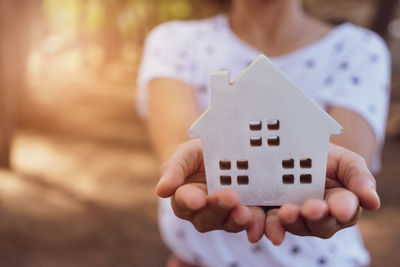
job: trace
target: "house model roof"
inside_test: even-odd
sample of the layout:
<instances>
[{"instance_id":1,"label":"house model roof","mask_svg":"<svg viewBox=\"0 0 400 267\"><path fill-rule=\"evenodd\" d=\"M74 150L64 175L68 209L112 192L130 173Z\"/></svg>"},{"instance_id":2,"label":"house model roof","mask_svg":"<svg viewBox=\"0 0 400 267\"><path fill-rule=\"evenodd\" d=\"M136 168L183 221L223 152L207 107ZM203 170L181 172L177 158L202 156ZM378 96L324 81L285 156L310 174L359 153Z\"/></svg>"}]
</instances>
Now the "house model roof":
<instances>
[{"instance_id":1,"label":"house model roof","mask_svg":"<svg viewBox=\"0 0 400 267\"><path fill-rule=\"evenodd\" d=\"M314 126L324 127L329 134L343 134L343 128L317 104L301 90L281 71L264 55L259 55L244 71L244 72L231 83L229 80L229 71L221 71L211 74L211 105L192 125L189 131L189 137L201 137L203 132L209 130L207 123L211 119L211 114L222 110L229 111L240 110L244 108L244 103L249 103L254 109L253 111L247 110L247 112L259 114L259 106L271 106L271 113L274 106L279 105L274 111L285 112L290 112L299 115L303 115L304 126L308 125L310 121L309 119L314 118L311 122L318 123L322 123Z\"/></svg>"}]
</instances>

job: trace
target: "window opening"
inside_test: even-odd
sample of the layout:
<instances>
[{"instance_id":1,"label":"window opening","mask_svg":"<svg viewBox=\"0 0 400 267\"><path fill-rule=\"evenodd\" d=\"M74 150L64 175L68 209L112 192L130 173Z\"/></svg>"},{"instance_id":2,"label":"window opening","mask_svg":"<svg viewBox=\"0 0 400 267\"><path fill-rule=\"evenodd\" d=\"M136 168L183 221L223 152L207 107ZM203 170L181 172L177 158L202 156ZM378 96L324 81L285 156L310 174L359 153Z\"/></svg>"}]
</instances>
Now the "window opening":
<instances>
[{"instance_id":1,"label":"window opening","mask_svg":"<svg viewBox=\"0 0 400 267\"><path fill-rule=\"evenodd\" d=\"M279 146L280 144L280 137L278 136L272 136L268 137L268 145L271 146Z\"/></svg>"},{"instance_id":2,"label":"window opening","mask_svg":"<svg viewBox=\"0 0 400 267\"><path fill-rule=\"evenodd\" d=\"M249 177L246 175L240 175L242 176L238 176L237 179L237 183L240 185L245 185L249 184Z\"/></svg>"},{"instance_id":3,"label":"window opening","mask_svg":"<svg viewBox=\"0 0 400 267\"><path fill-rule=\"evenodd\" d=\"M219 166L221 170L230 170L231 168L231 162L226 160L223 160L219 161Z\"/></svg>"},{"instance_id":4,"label":"window opening","mask_svg":"<svg viewBox=\"0 0 400 267\"><path fill-rule=\"evenodd\" d=\"M269 120L267 123L268 129L271 130L279 130L280 128L280 121L278 120Z\"/></svg>"},{"instance_id":5,"label":"window opening","mask_svg":"<svg viewBox=\"0 0 400 267\"><path fill-rule=\"evenodd\" d=\"M248 161L246 160L238 160L237 163L237 168L241 170L247 170L248 168Z\"/></svg>"},{"instance_id":6,"label":"window opening","mask_svg":"<svg viewBox=\"0 0 400 267\"><path fill-rule=\"evenodd\" d=\"M250 137L250 142L251 146L261 146L262 144L262 138L259 136L252 136L254 137Z\"/></svg>"},{"instance_id":7,"label":"window opening","mask_svg":"<svg viewBox=\"0 0 400 267\"><path fill-rule=\"evenodd\" d=\"M262 122L257 120L253 121L251 121L249 122L250 130L254 131L261 130L262 128Z\"/></svg>"},{"instance_id":8,"label":"window opening","mask_svg":"<svg viewBox=\"0 0 400 267\"><path fill-rule=\"evenodd\" d=\"M300 183L303 184L311 184L312 182L312 175L310 174L304 174L300 175Z\"/></svg>"},{"instance_id":9,"label":"window opening","mask_svg":"<svg viewBox=\"0 0 400 267\"><path fill-rule=\"evenodd\" d=\"M308 158L306 159L301 159L300 162L300 167L303 168L311 168L312 166L312 159Z\"/></svg>"},{"instance_id":10,"label":"window opening","mask_svg":"<svg viewBox=\"0 0 400 267\"><path fill-rule=\"evenodd\" d=\"M221 185L231 185L232 182L231 177L232 176L220 176L220 181Z\"/></svg>"},{"instance_id":11,"label":"window opening","mask_svg":"<svg viewBox=\"0 0 400 267\"><path fill-rule=\"evenodd\" d=\"M282 178L282 182L285 184L294 184L294 175L290 174L285 174L287 175L283 175Z\"/></svg>"},{"instance_id":12,"label":"window opening","mask_svg":"<svg viewBox=\"0 0 400 267\"><path fill-rule=\"evenodd\" d=\"M286 169L294 168L294 159L286 159L282 160L282 167Z\"/></svg>"}]
</instances>

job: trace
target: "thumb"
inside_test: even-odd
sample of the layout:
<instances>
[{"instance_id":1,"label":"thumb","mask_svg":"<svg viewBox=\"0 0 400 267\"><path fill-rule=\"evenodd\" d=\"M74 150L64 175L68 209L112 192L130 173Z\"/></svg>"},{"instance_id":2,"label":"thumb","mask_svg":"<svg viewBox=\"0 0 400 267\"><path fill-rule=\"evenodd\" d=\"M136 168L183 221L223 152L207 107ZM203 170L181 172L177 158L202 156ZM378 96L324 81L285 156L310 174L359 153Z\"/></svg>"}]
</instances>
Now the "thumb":
<instances>
[{"instance_id":1,"label":"thumb","mask_svg":"<svg viewBox=\"0 0 400 267\"><path fill-rule=\"evenodd\" d=\"M161 177L156 188L156 192L158 196L165 198L172 196L175 192L177 188L185 183L186 179L198 171L203 167L203 156L202 152L201 143L199 139L195 139L186 142L178 146L175 151L171 154L170 158L161 166Z\"/></svg>"}]
</instances>

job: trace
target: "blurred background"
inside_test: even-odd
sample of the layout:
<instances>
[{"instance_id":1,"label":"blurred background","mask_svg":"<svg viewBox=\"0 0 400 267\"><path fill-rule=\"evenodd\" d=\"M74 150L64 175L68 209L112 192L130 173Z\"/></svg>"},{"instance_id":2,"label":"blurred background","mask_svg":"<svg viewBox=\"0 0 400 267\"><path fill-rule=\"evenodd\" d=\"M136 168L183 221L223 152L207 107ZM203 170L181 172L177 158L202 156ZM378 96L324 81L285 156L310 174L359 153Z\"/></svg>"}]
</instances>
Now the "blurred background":
<instances>
[{"instance_id":1,"label":"blurred background","mask_svg":"<svg viewBox=\"0 0 400 267\"><path fill-rule=\"evenodd\" d=\"M169 253L159 237L156 223L157 209L154 187L158 177L158 164L152 153L146 135L145 126L135 111L135 80L146 35L155 25L171 19L203 18L220 12L223 8L217 1L167 0L0 0L0 266L162 266ZM383 169L378 178L378 190L382 197L383 206L379 212L365 213L360 224L366 244L371 252L373 266L400 266L400 255L397 251L400 246L400 114L400 2L396 0L309 0L305 2L308 12L334 23L348 21L375 30L386 39L393 55L393 76L390 114L387 131L387 139L383 155Z\"/></svg>"}]
</instances>

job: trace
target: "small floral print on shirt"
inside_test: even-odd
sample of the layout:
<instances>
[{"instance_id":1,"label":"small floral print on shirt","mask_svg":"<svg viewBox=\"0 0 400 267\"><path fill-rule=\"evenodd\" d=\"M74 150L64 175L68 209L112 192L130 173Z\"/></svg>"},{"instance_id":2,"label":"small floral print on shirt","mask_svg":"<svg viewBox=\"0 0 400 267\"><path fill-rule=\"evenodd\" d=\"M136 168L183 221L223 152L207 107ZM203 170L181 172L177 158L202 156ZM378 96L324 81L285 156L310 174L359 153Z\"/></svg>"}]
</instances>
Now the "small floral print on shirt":
<instances>
[{"instance_id":1,"label":"small floral print on shirt","mask_svg":"<svg viewBox=\"0 0 400 267\"><path fill-rule=\"evenodd\" d=\"M305 64L306 66L306 68L310 69L314 68L315 64L314 60L307 60Z\"/></svg>"},{"instance_id":2,"label":"small floral print on shirt","mask_svg":"<svg viewBox=\"0 0 400 267\"><path fill-rule=\"evenodd\" d=\"M345 61L346 62L342 62L339 66L339 68L343 70L347 70L349 67L349 63Z\"/></svg>"}]
</instances>

